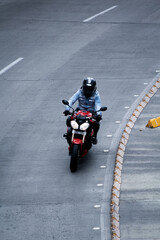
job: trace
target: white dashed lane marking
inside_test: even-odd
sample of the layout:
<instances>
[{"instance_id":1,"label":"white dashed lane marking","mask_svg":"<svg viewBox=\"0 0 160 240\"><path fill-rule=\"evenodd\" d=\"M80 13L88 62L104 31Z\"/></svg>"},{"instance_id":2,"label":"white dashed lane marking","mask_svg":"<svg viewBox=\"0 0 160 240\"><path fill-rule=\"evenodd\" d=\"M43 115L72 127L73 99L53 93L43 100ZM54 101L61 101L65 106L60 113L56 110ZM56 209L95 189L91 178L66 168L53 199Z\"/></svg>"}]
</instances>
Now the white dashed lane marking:
<instances>
[{"instance_id":1,"label":"white dashed lane marking","mask_svg":"<svg viewBox=\"0 0 160 240\"><path fill-rule=\"evenodd\" d=\"M19 62L23 60L23 58L19 58L4 68L0 71L0 75L1 75L11 68Z\"/></svg>"},{"instance_id":2,"label":"white dashed lane marking","mask_svg":"<svg viewBox=\"0 0 160 240\"><path fill-rule=\"evenodd\" d=\"M120 124L120 121L115 121L116 124Z\"/></svg>"},{"instance_id":3,"label":"white dashed lane marking","mask_svg":"<svg viewBox=\"0 0 160 240\"><path fill-rule=\"evenodd\" d=\"M96 231L100 230L100 227L94 227L93 230Z\"/></svg>"},{"instance_id":4,"label":"white dashed lane marking","mask_svg":"<svg viewBox=\"0 0 160 240\"><path fill-rule=\"evenodd\" d=\"M106 153L108 153L110 151L107 149L103 151Z\"/></svg>"},{"instance_id":5,"label":"white dashed lane marking","mask_svg":"<svg viewBox=\"0 0 160 240\"><path fill-rule=\"evenodd\" d=\"M105 169L107 167L104 165L99 167L102 169Z\"/></svg>"},{"instance_id":6,"label":"white dashed lane marking","mask_svg":"<svg viewBox=\"0 0 160 240\"><path fill-rule=\"evenodd\" d=\"M96 185L98 186L96 187L103 187L105 185L100 183Z\"/></svg>"},{"instance_id":7,"label":"white dashed lane marking","mask_svg":"<svg viewBox=\"0 0 160 240\"><path fill-rule=\"evenodd\" d=\"M100 205L94 205L94 208L100 208L102 206Z\"/></svg>"},{"instance_id":8,"label":"white dashed lane marking","mask_svg":"<svg viewBox=\"0 0 160 240\"><path fill-rule=\"evenodd\" d=\"M116 4L115 6L113 6L103 11L88 18L82 21L84 22L88 22L95 18L108 12L118 7Z\"/></svg>"},{"instance_id":9,"label":"white dashed lane marking","mask_svg":"<svg viewBox=\"0 0 160 240\"><path fill-rule=\"evenodd\" d=\"M107 135L107 138L112 138L112 135Z\"/></svg>"}]
</instances>

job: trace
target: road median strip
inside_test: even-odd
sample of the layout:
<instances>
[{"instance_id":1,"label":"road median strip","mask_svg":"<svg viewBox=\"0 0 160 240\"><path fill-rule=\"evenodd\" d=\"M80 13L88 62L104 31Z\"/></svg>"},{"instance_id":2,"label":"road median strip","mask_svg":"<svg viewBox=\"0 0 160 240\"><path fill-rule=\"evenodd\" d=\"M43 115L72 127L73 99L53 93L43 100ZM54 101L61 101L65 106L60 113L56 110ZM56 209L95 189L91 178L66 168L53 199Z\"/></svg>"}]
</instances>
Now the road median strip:
<instances>
[{"instance_id":1,"label":"road median strip","mask_svg":"<svg viewBox=\"0 0 160 240\"><path fill-rule=\"evenodd\" d=\"M123 131L119 144L116 156L115 163L114 177L112 189L111 200L111 206L110 210L111 218L111 228L112 240L120 240L120 217L119 213L120 197L120 193L122 178L123 159L125 152L126 146L128 142L129 136L133 127L134 127L136 121L142 112L143 110L150 100L155 94L160 87L160 79L156 81L156 82L151 88L148 92L143 98L133 112L126 125ZM150 122L149 127L153 121L155 125L159 125L160 127L160 117L157 117L159 118Z\"/></svg>"}]
</instances>

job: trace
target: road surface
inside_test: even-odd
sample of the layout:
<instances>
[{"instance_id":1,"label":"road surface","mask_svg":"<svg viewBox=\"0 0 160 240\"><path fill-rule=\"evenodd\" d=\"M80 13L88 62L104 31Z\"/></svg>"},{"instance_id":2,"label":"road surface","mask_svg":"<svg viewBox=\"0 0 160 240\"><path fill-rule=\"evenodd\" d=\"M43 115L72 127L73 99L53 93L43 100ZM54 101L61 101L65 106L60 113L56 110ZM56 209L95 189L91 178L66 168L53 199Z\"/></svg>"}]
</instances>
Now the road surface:
<instances>
[{"instance_id":1,"label":"road surface","mask_svg":"<svg viewBox=\"0 0 160 240\"><path fill-rule=\"evenodd\" d=\"M160 61L159 57L160 47L160 5L159 0L129 0L115 1L95 0L91 1L37 0L7 0L0 3L0 126L0 234L2 240L36 240L49 240L53 239L60 240L110 240L110 197L113 178L113 171L116 152L121 133L120 128L126 113L147 85L156 75L156 70L160 70ZM98 143L80 163L76 174L71 174L69 168L69 159L66 143L62 136L66 130L65 119L62 113L64 108L60 100L67 99L81 86L83 79L87 76L94 77L97 81L98 89L101 95L102 105L107 106L109 110L104 113L98 137ZM83 21L91 17L95 17L90 20ZM94 206L100 204L100 209ZM100 188L96 184L103 184Z\"/></svg>"}]
</instances>

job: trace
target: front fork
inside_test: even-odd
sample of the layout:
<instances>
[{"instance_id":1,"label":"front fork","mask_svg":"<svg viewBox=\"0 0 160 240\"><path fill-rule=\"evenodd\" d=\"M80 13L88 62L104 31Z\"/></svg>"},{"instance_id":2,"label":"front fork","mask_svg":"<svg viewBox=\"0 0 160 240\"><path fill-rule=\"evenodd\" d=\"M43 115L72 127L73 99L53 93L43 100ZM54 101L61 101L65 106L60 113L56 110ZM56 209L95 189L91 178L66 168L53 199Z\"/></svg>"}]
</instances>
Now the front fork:
<instances>
[{"instance_id":1,"label":"front fork","mask_svg":"<svg viewBox=\"0 0 160 240\"><path fill-rule=\"evenodd\" d=\"M78 131L79 134L83 135L83 138L81 139L76 138L75 140L74 136L76 132L77 134L77 131L73 130L72 131L72 135L71 142L77 144L84 144L85 139L86 135L86 131L81 133L82 132L79 133Z\"/></svg>"},{"instance_id":2,"label":"front fork","mask_svg":"<svg viewBox=\"0 0 160 240\"><path fill-rule=\"evenodd\" d=\"M86 132L78 132L74 130L72 130L71 144L69 148L69 154L71 154L72 150L73 143L74 144L81 146L80 147L80 155L83 156L83 145L85 140L86 134ZM75 139L75 134L79 134L84 136L83 137L82 139L76 138Z\"/></svg>"}]
</instances>

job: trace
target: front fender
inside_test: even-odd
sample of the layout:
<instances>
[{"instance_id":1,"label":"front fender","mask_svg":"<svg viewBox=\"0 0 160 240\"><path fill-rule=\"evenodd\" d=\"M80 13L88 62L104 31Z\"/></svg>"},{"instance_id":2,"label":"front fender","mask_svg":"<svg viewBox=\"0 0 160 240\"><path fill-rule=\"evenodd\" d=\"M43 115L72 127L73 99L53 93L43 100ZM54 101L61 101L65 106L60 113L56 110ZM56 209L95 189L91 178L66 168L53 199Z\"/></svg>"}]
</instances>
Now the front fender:
<instances>
[{"instance_id":1,"label":"front fender","mask_svg":"<svg viewBox=\"0 0 160 240\"><path fill-rule=\"evenodd\" d=\"M73 139L73 142L71 142L78 145L82 145L83 143L84 142L80 139Z\"/></svg>"}]
</instances>

